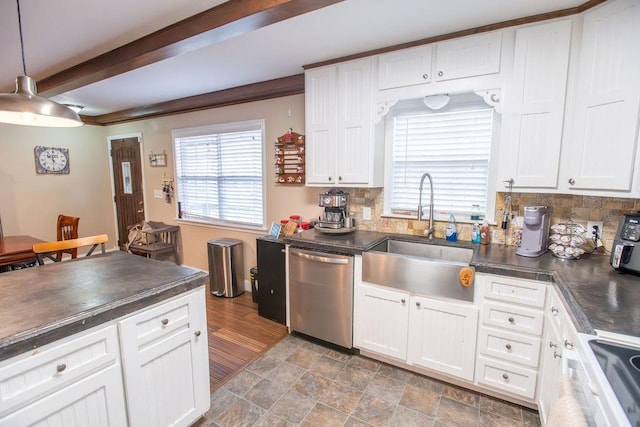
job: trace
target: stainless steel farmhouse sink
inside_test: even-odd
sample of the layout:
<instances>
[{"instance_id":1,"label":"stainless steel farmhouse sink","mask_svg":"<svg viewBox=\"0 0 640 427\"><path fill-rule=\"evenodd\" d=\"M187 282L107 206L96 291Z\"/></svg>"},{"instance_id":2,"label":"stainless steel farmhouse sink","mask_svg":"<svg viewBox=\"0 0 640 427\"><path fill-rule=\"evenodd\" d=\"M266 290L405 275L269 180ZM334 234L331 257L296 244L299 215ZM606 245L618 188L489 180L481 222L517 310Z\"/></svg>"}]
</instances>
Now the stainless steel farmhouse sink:
<instances>
[{"instance_id":1,"label":"stainless steel farmhouse sink","mask_svg":"<svg viewBox=\"0 0 640 427\"><path fill-rule=\"evenodd\" d=\"M473 301L473 289L475 270L469 265L473 256L473 249L464 247L440 245L432 241L426 242L405 241L393 239L388 239L375 246L362 254L363 270L362 281L394 288L418 295L469 301Z\"/></svg>"}]
</instances>

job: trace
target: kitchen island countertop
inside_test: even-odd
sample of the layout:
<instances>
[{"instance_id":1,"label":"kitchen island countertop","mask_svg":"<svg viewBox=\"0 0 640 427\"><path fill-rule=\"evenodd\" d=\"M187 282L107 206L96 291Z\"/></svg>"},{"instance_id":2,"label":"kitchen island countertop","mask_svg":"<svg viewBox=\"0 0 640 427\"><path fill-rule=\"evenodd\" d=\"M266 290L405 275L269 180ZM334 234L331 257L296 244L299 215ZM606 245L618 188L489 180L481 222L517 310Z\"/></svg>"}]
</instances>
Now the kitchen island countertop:
<instances>
[{"instance_id":1,"label":"kitchen island countertop","mask_svg":"<svg viewBox=\"0 0 640 427\"><path fill-rule=\"evenodd\" d=\"M632 336L640 337L640 277L615 271L609 264L609 256L597 254L585 255L579 260L566 260L555 257L548 252L539 257L531 258L515 255L515 248L496 244L486 245L472 245L468 242L451 243L440 239L433 239L433 243L438 244L474 247L474 257L471 263L477 272L550 282L554 284L559 291L568 309L579 332L594 333L595 329ZM326 235L310 230L283 238L285 243L310 249L358 254L368 250L383 240L390 237L404 240L425 241L425 237L367 231L358 231L341 235Z\"/></svg>"},{"instance_id":2,"label":"kitchen island countertop","mask_svg":"<svg viewBox=\"0 0 640 427\"><path fill-rule=\"evenodd\" d=\"M204 285L208 277L206 273L167 262L157 261L119 251L115 251L104 254L4 273L0 274L0 361L126 315L148 306Z\"/></svg>"}]
</instances>

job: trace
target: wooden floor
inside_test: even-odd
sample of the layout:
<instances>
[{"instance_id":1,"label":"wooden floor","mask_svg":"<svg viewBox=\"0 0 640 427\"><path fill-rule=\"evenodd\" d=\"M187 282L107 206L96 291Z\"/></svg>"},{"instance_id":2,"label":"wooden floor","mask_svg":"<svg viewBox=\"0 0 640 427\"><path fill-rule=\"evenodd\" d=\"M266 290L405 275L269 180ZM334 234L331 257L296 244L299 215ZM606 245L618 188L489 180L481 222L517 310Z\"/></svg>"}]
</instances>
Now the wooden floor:
<instances>
[{"instance_id":1,"label":"wooden floor","mask_svg":"<svg viewBox=\"0 0 640 427\"><path fill-rule=\"evenodd\" d=\"M207 312L210 376L210 383L212 392L221 386L236 373L241 370L282 339L288 333L285 326L262 317L258 316L257 304L253 303L251 293L247 292L234 298L216 297L207 292Z\"/></svg>"}]
</instances>

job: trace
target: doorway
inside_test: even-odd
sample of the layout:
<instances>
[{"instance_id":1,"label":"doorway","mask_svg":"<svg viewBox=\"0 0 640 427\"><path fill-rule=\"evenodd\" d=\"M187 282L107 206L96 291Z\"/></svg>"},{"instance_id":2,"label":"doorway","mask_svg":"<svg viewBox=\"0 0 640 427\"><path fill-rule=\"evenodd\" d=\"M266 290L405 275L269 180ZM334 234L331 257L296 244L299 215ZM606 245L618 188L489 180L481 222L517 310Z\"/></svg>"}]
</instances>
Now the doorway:
<instances>
[{"instance_id":1,"label":"doorway","mask_svg":"<svg viewBox=\"0 0 640 427\"><path fill-rule=\"evenodd\" d=\"M121 250L125 250L129 227L145 219L145 213L141 155L141 136L109 137L112 168L115 215L117 221L118 245Z\"/></svg>"}]
</instances>

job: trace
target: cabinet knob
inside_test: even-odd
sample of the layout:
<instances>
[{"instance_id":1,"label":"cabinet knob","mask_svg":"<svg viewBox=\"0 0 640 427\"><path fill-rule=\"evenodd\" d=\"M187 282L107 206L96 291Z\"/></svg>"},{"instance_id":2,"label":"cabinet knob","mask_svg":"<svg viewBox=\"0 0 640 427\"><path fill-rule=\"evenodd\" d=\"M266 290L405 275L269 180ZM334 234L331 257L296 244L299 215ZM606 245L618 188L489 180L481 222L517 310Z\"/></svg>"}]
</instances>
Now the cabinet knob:
<instances>
[{"instance_id":1,"label":"cabinet knob","mask_svg":"<svg viewBox=\"0 0 640 427\"><path fill-rule=\"evenodd\" d=\"M271 294L274 294L274 290L272 288L270 291Z\"/></svg>"},{"instance_id":2,"label":"cabinet knob","mask_svg":"<svg viewBox=\"0 0 640 427\"><path fill-rule=\"evenodd\" d=\"M428 74L426 73L425 72L422 76L422 77L424 80L428 80L429 78Z\"/></svg>"},{"instance_id":3,"label":"cabinet knob","mask_svg":"<svg viewBox=\"0 0 640 427\"><path fill-rule=\"evenodd\" d=\"M338 178L339 181L342 181L342 177L340 175Z\"/></svg>"},{"instance_id":4,"label":"cabinet knob","mask_svg":"<svg viewBox=\"0 0 640 427\"><path fill-rule=\"evenodd\" d=\"M438 74L438 76L442 77L443 75L443 71L439 71Z\"/></svg>"},{"instance_id":5,"label":"cabinet knob","mask_svg":"<svg viewBox=\"0 0 640 427\"><path fill-rule=\"evenodd\" d=\"M332 177L330 176L328 177L328 181L332 182L330 181L332 181Z\"/></svg>"},{"instance_id":6,"label":"cabinet knob","mask_svg":"<svg viewBox=\"0 0 640 427\"><path fill-rule=\"evenodd\" d=\"M549 347L552 348L557 348L557 344L554 344L551 340L549 343Z\"/></svg>"},{"instance_id":7,"label":"cabinet knob","mask_svg":"<svg viewBox=\"0 0 640 427\"><path fill-rule=\"evenodd\" d=\"M56 366L56 371L59 372L63 372L67 367L68 366L64 363L61 363Z\"/></svg>"},{"instance_id":8,"label":"cabinet knob","mask_svg":"<svg viewBox=\"0 0 640 427\"><path fill-rule=\"evenodd\" d=\"M551 313L555 315L557 314L559 310L555 307L552 306L551 309Z\"/></svg>"},{"instance_id":9,"label":"cabinet knob","mask_svg":"<svg viewBox=\"0 0 640 427\"><path fill-rule=\"evenodd\" d=\"M201 335L201 331L199 330L198 330L194 332L194 334L197 338L198 337Z\"/></svg>"},{"instance_id":10,"label":"cabinet knob","mask_svg":"<svg viewBox=\"0 0 640 427\"><path fill-rule=\"evenodd\" d=\"M507 373L503 373L502 376L502 377L506 382L509 378L509 377Z\"/></svg>"},{"instance_id":11,"label":"cabinet knob","mask_svg":"<svg viewBox=\"0 0 640 427\"><path fill-rule=\"evenodd\" d=\"M165 318L161 320L161 324L164 326L166 326L168 324L169 320L166 318Z\"/></svg>"},{"instance_id":12,"label":"cabinet knob","mask_svg":"<svg viewBox=\"0 0 640 427\"><path fill-rule=\"evenodd\" d=\"M421 304L418 300L416 303L417 308L418 307L422 306L421 305Z\"/></svg>"},{"instance_id":13,"label":"cabinet knob","mask_svg":"<svg viewBox=\"0 0 640 427\"><path fill-rule=\"evenodd\" d=\"M564 343L565 348L569 349L573 349L574 348L574 344L571 342L570 342L566 339L565 338Z\"/></svg>"},{"instance_id":14,"label":"cabinet knob","mask_svg":"<svg viewBox=\"0 0 640 427\"><path fill-rule=\"evenodd\" d=\"M554 358L562 358L562 355L554 351Z\"/></svg>"},{"instance_id":15,"label":"cabinet knob","mask_svg":"<svg viewBox=\"0 0 640 427\"><path fill-rule=\"evenodd\" d=\"M575 184L575 180L572 178L571 177L568 181L568 182L570 185L574 185Z\"/></svg>"},{"instance_id":16,"label":"cabinet knob","mask_svg":"<svg viewBox=\"0 0 640 427\"><path fill-rule=\"evenodd\" d=\"M507 319L510 324L515 324L515 319L514 317L510 317Z\"/></svg>"},{"instance_id":17,"label":"cabinet knob","mask_svg":"<svg viewBox=\"0 0 640 427\"><path fill-rule=\"evenodd\" d=\"M511 344L506 344L505 347L509 352L510 350L511 352L512 348Z\"/></svg>"},{"instance_id":18,"label":"cabinet knob","mask_svg":"<svg viewBox=\"0 0 640 427\"><path fill-rule=\"evenodd\" d=\"M405 304L406 303L406 299L404 298L402 298L401 301L402 304Z\"/></svg>"}]
</instances>

